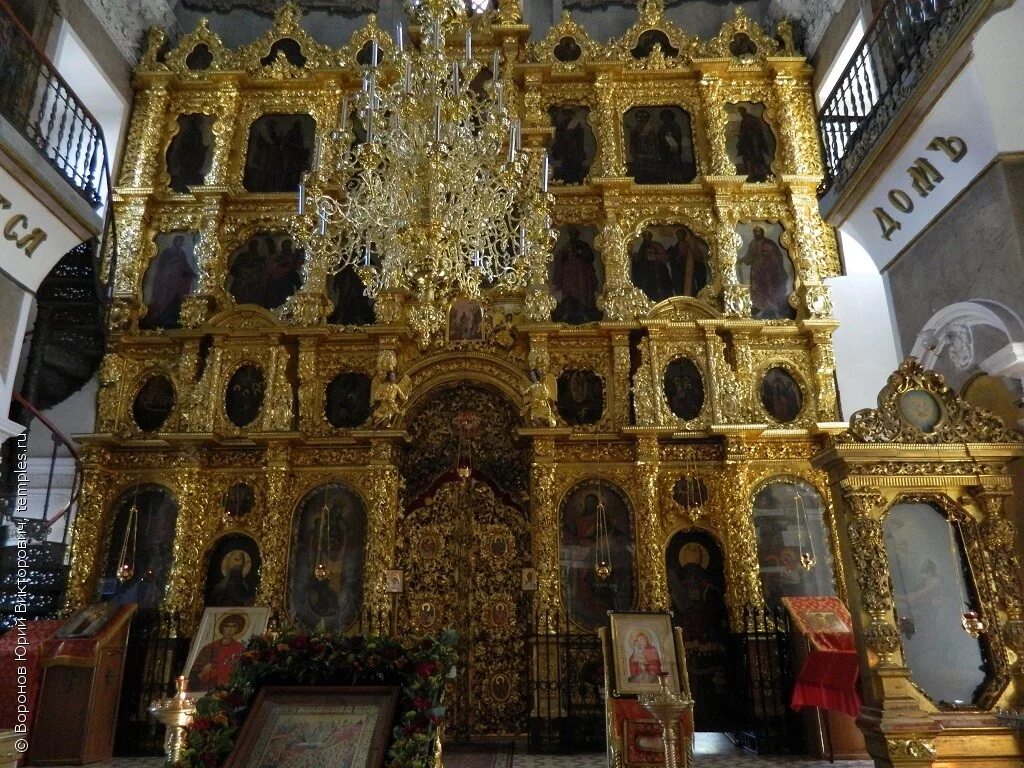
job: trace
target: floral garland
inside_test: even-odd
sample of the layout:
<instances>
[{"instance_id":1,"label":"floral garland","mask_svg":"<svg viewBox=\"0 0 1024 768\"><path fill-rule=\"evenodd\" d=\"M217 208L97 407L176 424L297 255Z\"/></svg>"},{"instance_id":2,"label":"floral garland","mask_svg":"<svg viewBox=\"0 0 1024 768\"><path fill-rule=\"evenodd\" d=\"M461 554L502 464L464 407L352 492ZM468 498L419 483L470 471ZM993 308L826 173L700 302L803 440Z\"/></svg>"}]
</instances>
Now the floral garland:
<instances>
[{"instance_id":1,"label":"floral garland","mask_svg":"<svg viewBox=\"0 0 1024 768\"><path fill-rule=\"evenodd\" d=\"M290 632L278 635L269 634L252 638L237 664L228 685L211 691L197 701L197 712L185 735L185 745L178 765L184 768L216 768L225 762L232 750L236 736L259 689L266 685L396 685L400 687L391 745L387 755L387 768L428 768L434 730L447 713L441 701L446 679L454 668L456 635L452 632L425 638L351 637Z\"/></svg>"}]
</instances>

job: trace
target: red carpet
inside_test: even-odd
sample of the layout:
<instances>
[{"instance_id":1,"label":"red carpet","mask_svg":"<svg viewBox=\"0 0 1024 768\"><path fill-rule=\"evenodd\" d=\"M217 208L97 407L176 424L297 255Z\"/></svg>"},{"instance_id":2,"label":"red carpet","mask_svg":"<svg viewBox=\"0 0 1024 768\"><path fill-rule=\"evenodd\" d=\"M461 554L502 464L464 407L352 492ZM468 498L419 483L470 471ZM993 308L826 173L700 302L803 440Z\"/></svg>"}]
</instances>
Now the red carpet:
<instances>
[{"instance_id":1,"label":"red carpet","mask_svg":"<svg viewBox=\"0 0 1024 768\"><path fill-rule=\"evenodd\" d=\"M514 746L511 742L487 744L455 744L445 745L443 752L443 761L446 768L511 768Z\"/></svg>"}]
</instances>

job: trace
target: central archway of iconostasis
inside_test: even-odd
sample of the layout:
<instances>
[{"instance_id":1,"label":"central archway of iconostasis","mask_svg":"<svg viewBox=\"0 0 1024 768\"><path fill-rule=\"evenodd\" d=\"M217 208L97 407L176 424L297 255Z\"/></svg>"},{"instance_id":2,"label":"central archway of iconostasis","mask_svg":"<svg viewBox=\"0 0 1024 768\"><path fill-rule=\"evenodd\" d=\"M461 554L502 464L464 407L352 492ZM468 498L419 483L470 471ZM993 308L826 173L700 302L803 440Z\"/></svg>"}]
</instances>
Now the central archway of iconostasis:
<instances>
[{"instance_id":1,"label":"central archway of iconostasis","mask_svg":"<svg viewBox=\"0 0 1024 768\"><path fill-rule=\"evenodd\" d=\"M397 530L397 563L404 572L405 590L399 598L398 622L400 630L417 634L451 628L459 631L459 674L450 728L457 735L523 732L526 723L526 658L523 645L529 602L521 588L521 568L530 567L529 491L528 443L516 433L521 424L517 408L496 392L470 383L462 383L431 394L414 409L406 427L410 438L402 457L403 511Z\"/></svg>"}]
</instances>

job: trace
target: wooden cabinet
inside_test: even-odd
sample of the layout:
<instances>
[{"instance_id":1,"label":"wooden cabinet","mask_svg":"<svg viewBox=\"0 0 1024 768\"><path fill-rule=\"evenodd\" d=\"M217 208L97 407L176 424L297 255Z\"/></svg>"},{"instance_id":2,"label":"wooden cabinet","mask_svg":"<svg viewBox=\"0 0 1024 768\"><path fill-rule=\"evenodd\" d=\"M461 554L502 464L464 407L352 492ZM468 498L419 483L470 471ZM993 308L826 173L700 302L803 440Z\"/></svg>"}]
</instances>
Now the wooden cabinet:
<instances>
[{"instance_id":1,"label":"wooden cabinet","mask_svg":"<svg viewBox=\"0 0 1024 768\"><path fill-rule=\"evenodd\" d=\"M42 659L43 677L34 727L29 747L28 760L30 765L79 765L110 759L112 756L130 620L135 608L134 604L120 609L103 629L92 637L54 638L44 646Z\"/></svg>"}]
</instances>

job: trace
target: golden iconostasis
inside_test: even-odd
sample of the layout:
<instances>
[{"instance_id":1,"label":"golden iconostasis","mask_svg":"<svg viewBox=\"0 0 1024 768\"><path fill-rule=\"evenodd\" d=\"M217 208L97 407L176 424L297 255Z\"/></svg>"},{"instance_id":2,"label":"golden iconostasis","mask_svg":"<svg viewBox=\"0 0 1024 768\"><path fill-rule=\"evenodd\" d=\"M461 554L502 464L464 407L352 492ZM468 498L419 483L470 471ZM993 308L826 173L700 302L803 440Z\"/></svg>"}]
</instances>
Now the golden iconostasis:
<instances>
[{"instance_id":1,"label":"golden iconostasis","mask_svg":"<svg viewBox=\"0 0 1024 768\"><path fill-rule=\"evenodd\" d=\"M548 284L446 305L447 328L426 343L412 332L406 295L388 294L368 301L358 273L336 269L330 253L305 251L294 233L297 185L340 119L343 97L358 90L374 42L385 74L396 43L370 19L340 51L320 46L302 30L299 10L287 4L260 40L231 52L204 23L169 49L155 30L136 71L136 100L115 199L119 241L109 347L101 369L96 434L84 439L84 481L75 534L69 605L83 605L100 593L183 614L194 627L205 605L252 603L272 607L277 619L355 632L366 613L392 615L396 630L422 633L454 625L473 638L472 657L491 659L493 670L473 684L485 729L496 729L525 670L521 632L529 616L559 611L576 631L590 631L609 610L674 608L693 642L724 664L724 639L746 606L774 605L783 594L846 594L826 474L810 464L837 417L829 278L840 272L834 237L817 213L816 189L822 177L809 65L795 50L786 24L770 34L739 12L712 40L697 40L664 19L657 3L647 3L623 38L596 43L567 15L536 44L513 4L472 18L474 56L486 63L478 87L487 88L496 54L506 95L520 115L524 153L549 152L552 243L540 267ZM349 116L354 142L365 138L357 113ZM692 685L721 686L712 673ZM126 563L132 578L115 578Z\"/></svg>"}]
</instances>

